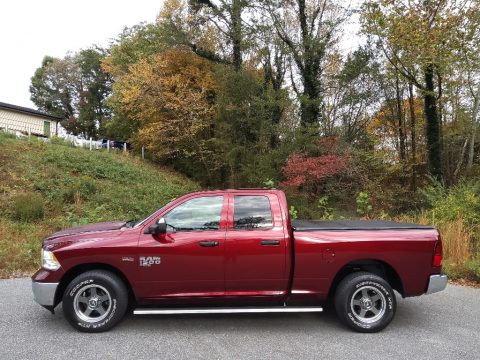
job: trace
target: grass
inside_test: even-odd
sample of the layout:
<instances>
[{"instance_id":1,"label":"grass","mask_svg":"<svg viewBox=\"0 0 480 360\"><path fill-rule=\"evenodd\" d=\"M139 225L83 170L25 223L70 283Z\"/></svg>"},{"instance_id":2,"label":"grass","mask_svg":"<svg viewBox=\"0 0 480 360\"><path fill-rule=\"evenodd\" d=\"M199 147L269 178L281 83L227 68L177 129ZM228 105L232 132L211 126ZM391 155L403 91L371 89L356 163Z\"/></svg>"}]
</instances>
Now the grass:
<instances>
[{"instance_id":1,"label":"grass","mask_svg":"<svg viewBox=\"0 0 480 360\"><path fill-rule=\"evenodd\" d=\"M185 177L167 168L163 168L119 152L93 151L71 147L66 144L46 144L35 139L29 140L17 140L8 135L0 134L0 277L23 275L34 271L39 265L41 239L62 228L88 223L120 219L141 219L179 195L198 189L198 185ZM29 222L18 220L14 206L14 200L23 194L35 194L44 201L44 218Z\"/></svg>"}]
</instances>

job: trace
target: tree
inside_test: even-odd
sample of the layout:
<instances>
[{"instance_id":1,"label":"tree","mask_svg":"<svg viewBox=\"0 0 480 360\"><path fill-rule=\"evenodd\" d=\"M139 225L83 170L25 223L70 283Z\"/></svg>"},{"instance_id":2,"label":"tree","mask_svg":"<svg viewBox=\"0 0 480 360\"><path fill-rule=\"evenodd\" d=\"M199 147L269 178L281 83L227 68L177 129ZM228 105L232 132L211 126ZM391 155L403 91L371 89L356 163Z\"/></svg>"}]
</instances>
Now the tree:
<instances>
[{"instance_id":1,"label":"tree","mask_svg":"<svg viewBox=\"0 0 480 360\"><path fill-rule=\"evenodd\" d=\"M36 70L30 85L31 99L39 109L61 117L65 119L62 125L70 132L76 135L81 134L87 137L97 138L103 125L110 117L110 112L105 103L111 92L111 81L109 75L102 70L100 64L105 54L104 50L97 48L89 48L72 55L68 55L61 59L45 57L40 68Z\"/></svg>"},{"instance_id":2,"label":"tree","mask_svg":"<svg viewBox=\"0 0 480 360\"><path fill-rule=\"evenodd\" d=\"M365 47L356 50L348 54L344 59L339 52L334 52L328 56L325 68L323 85L324 89L324 104L322 112L323 121L320 132L328 136L340 135L347 142L353 145L367 145L366 129L374 110L380 102L379 95L381 91L378 81L379 73L379 65L370 50Z\"/></svg>"},{"instance_id":3,"label":"tree","mask_svg":"<svg viewBox=\"0 0 480 360\"><path fill-rule=\"evenodd\" d=\"M210 150L209 146L213 133L213 124L215 113L215 103L216 85L213 74L213 66L210 62L199 57L188 50L172 49L153 55L130 66L129 73L120 78L114 85L114 91L118 94L123 113L128 115L131 120L138 123L138 130L132 137L135 145L143 146L158 160L180 168L189 175L194 176L195 171L208 174L215 168L214 159ZM185 167L185 159L190 159Z\"/></svg>"},{"instance_id":4,"label":"tree","mask_svg":"<svg viewBox=\"0 0 480 360\"><path fill-rule=\"evenodd\" d=\"M242 18L242 14L248 5L248 1L242 0L235 0L227 1L221 0L218 5L209 0L190 0L191 8L199 15L203 15L206 21L212 23L219 32L228 40L223 43L231 43L230 60L237 71L241 68L243 60L242 54L244 50L244 21ZM203 10L203 14L198 13ZM191 48L195 50L195 46Z\"/></svg>"},{"instance_id":5,"label":"tree","mask_svg":"<svg viewBox=\"0 0 480 360\"><path fill-rule=\"evenodd\" d=\"M447 1L443 0L426 1L422 0L400 0L396 1L386 0L367 1L362 8L362 28L364 33L374 37L377 41L378 46L392 66L421 92L424 99L424 110L426 121L426 130L429 168L430 173L439 180L443 178L442 159L441 118L437 100L442 91L442 76L455 61L454 54L454 49L458 48L458 31L464 25L463 19L469 10L468 1L458 0Z\"/></svg>"},{"instance_id":6,"label":"tree","mask_svg":"<svg viewBox=\"0 0 480 360\"><path fill-rule=\"evenodd\" d=\"M77 82L76 78L77 68L70 60L63 60L54 58L49 56L45 56L40 67L35 71L34 75L31 79L31 84L30 89L32 102L41 110L56 116L67 118L74 116L73 98L76 90L73 84Z\"/></svg>"},{"instance_id":7,"label":"tree","mask_svg":"<svg viewBox=\"0 0 480 360\"><path fill-rule=\"evenodd\" d=\"M324 62L329 49L336 43L340 24L347 19L348 13L345 9L330 0L309 1L303 0L268 0L263 6L271 18L278 35L288 48L292 59L300 76L301 89L296 83L292 75L292 86L300 102L301 125L305 127L317 127L318 123L322 121L320 108L322 104L322 97L321 78Z\"/></svg>"}]
</instances>

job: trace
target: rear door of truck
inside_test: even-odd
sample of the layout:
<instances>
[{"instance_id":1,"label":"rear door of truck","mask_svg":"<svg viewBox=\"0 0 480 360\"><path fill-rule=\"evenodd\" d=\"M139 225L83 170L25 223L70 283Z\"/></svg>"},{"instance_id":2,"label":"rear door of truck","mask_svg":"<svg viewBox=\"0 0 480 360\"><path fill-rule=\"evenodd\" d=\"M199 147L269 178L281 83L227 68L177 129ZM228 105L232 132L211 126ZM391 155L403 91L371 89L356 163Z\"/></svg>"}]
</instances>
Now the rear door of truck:
<instances>
[{"instance_id":1,"label":"rear door of truck","mask_svg":"<svg viewBox=\"0 0 480 360\"><path fill-rule=\"evenodd\" d=\"M229 193L229 206L225 247L225 268L226 296L280 296L287 293L288 277L286 266L288 246L288 232L284 227L278 198L276 194L242 190L237 192L233 191Z\"/></svg>"}]
</instances>

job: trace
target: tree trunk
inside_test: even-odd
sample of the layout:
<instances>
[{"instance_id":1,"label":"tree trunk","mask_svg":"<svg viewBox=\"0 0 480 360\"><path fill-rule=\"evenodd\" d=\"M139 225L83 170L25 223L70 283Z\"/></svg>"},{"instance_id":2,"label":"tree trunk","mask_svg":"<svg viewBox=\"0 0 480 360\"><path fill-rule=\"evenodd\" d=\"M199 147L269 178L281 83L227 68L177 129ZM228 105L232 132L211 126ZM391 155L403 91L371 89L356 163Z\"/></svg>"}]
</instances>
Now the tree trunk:
<instances>
[{"instance_id":1,"label":"tree trunk","mask_svg":"<svg viewBox=\"0 0 480 360\"><path fill-rule=\"evenodd\" d=\"M416 176L417 178L416 169L416 125L415 110L413 90L413 84L410 82L408 86L409 92L409 103L410 117L411 139L411 153L412 169L411 189L414 193L417 188L417 183Z\"/></svg>"},{"instance_id":2,"label":"tree trunk","mask_svg":"<svg viewBox=\"0 0 480 360\"><path fill-rule=\"evenodd\" d=\"M473 164L474 156L475 140L477 128L477 124L475 123L473 124L472 125L472 131L470 137L470 142L468 156L467 169L469 170L472 168Z\"/></svg>"},{"instance_id":3,"label":"tree trunk","mask_svg":"<svg viewBox=\"0 0 480 360\"><path fill-rule=\"evenodd\" d=\"M241 19L243 4L242 4L243 0L233 0L231 12L231 21L232 23L231 36L233 47L233 64L236 70L240 70L242 65L242 17Z\"/></svg>"},{"instance_id":4,"label":"tree trunk","mask_svg":"<svg viewBox=\"0 0 480 360\"><path fill-rule=\"evenodd\" d=\"M477 119L480 103L480 86L479 86L476 93L474 97L474 105L472 111L472 128L470 137L470 142L468 156L467 168L469 171L472 167L473 165L474 156L475 140L476 134L478 127Z\"/></svg>"},{"instance_id":5,"label":"tree trunk","mask_svg":"<svg viewBox=\"0 0 480 360\"><path fill-rule=\"evenodd\" d=\"M437 109L437 99L435 94L434 79L434 68L432 63L425 68L425 74L424 72L426 89L424 91L424 110L426 121L426 128L427 146L429 171L431 175L439 181L443 180L441 143L440 134L440 127Z\"/></svg>"},{"instance_id":6,"label":"tree trunk","mask_svg":"<svg viewBox=\"0 0 480 360\"><path fill-rule=\"evenodd\" d=\"M399 145L399 151L400 159L402 163L404 162L406 157L405 150L405 137L403 119L402 105L402 101L400 91L398 72L396 75L396 85L397 117L398 123Z\"/></svg>"},{"instance_id":7,"label":"tree trunk","mask_svg":"<svg viewBox=\"0 0 480 360\"><path fill-rule=\"evenodd\" d=\"M454 172L454 180L456 180L459 172L460 172L462 163L464 159L468 141L468 138L467 138L464 143L463 147L462 148L461 154L457 163L457 165Z\"/></svg>"}]
</instances>

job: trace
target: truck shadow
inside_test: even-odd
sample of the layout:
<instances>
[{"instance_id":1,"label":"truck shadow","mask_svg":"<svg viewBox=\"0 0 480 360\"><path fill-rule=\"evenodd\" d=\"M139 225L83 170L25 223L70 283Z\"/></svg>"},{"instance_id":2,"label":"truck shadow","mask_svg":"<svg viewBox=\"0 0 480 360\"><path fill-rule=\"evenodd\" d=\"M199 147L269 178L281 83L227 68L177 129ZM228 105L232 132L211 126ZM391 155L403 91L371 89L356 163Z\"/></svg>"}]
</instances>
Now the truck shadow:
<instances>
[{"instance_id":1,"label":"truck shadow","mask_svg":"<svg viewBox=\"0 0 480 360\"><path fill-rule=\"evenodd\" d=\"M119 333L139 332L173 334L178 332L211 333L226 333L230 332L241 333L251 333L252 329L266 333L279 333L285 331L299 333L306 333L310 332L319 334L323 332L346 333L353 333L348 328L341 324L337 318L332 305L326 305L322 313L259 314L220 314L198 315L134 315L130 312L119 325L108 333ZM397 313L393 323L383 331L393 331L417 326L429 321L427 308L421 306L421 302L398 300ZM41 321L45 326L60 328L67 332L78 332L68 325L60 304L57 308L54 317L46 312Z\"/></svg>"}]
</instances>

